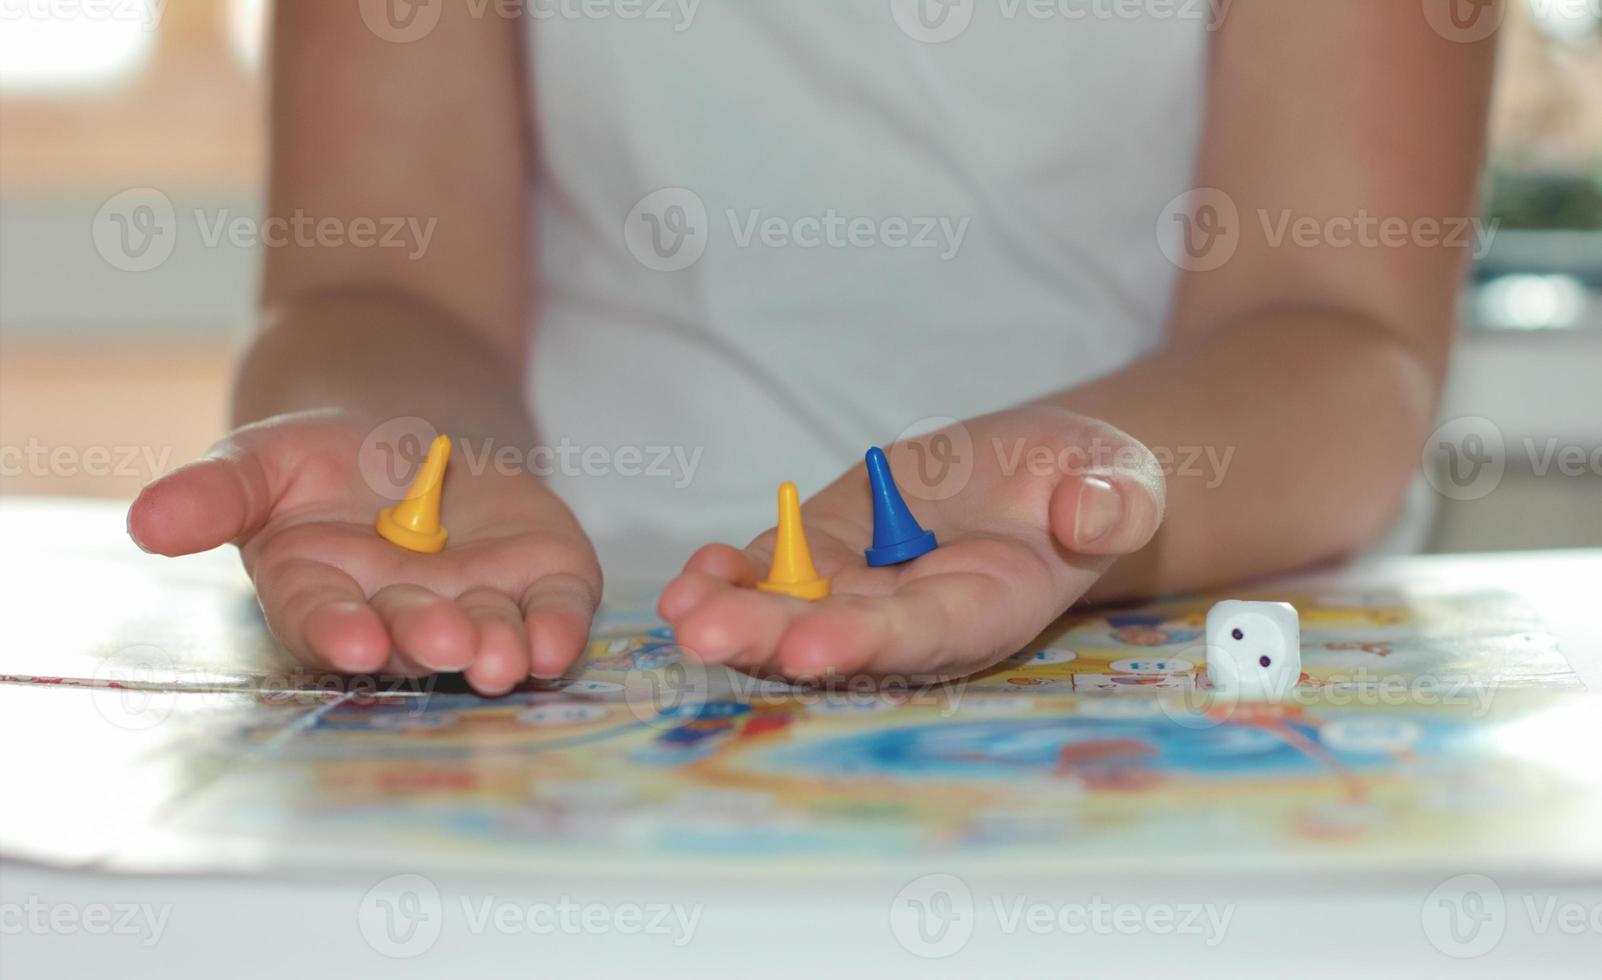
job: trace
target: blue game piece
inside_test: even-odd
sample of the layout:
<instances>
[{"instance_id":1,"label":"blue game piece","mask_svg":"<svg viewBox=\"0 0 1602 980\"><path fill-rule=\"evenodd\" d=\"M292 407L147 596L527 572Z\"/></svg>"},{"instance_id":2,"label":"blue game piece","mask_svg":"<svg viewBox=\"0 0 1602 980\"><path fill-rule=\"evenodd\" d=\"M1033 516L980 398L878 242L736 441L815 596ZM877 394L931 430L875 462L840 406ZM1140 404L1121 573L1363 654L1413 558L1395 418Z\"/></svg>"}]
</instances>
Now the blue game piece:
<instances>
[{"instance_id":1,"label":"blue game piece","mask_svg":"<svg viewBox=\"0 0 1602 980\"><path fill-rule=\"evenodd\" d=\"M937 543L935 535L921 526L909 510L893 480L886 456L880 448L874 447L866 453L866 463L871 486L874 521L873 546L865 550L868 566L879 567L905 563L936 549Z\"/></svg>"}]
</instances>

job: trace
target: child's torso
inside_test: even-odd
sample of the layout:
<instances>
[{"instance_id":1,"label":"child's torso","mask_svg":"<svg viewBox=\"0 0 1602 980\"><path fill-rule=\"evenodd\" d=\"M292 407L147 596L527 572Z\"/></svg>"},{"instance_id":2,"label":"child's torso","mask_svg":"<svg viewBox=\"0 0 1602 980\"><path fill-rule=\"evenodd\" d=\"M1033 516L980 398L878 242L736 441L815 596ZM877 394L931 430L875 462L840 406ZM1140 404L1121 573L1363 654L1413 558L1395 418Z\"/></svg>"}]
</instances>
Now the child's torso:
<instances>
[{"instance_id":1,"label":"child's torso","mask_svg":"<svg viewBox=\"0 0 1602 980\"><path fill-rule=\"evenodd\" d=\"M672 536L752 534L771 521L771 489L784 478L815 490L866 450L929 418L976 415L1116 369L1160 341L1175 273L1159 245L1161 210L1191 185L1209 26L1206 2L1126 5L1106 0L717 0L590 4L572 0L532 3L530 55L538 166L538 330L533 371L535 411L546 439L571 449L554 457L552 482L602 537L631 532Z\"/></svg>"}]
</instances>

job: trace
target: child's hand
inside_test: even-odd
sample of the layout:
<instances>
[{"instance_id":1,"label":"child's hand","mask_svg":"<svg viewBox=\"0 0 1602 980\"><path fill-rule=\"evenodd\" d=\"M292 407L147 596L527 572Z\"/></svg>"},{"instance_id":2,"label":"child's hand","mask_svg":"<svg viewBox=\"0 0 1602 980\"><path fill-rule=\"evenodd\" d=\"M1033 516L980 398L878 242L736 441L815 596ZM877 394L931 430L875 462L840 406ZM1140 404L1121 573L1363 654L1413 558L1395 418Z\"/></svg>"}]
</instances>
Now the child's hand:
<instances>
[{"instance_id":1,"label":"child's hand","mask_svg":"<svg viewBox=\"0 0 1602 980\"><path fill-rule=\"evenodd\" d=\"M441 554L414 554L381 538L373 527L380 510L396 502L375 491L363 476L359 457L371 426L347 415L311 413L276 417L235 431L206 458L169 474L146 487L129 511L129 532L143 549L165 555L183 555L237 542L272 631L289 649L306 660L345 672L388 671L406 673L461 671L481 693L501 694L531 674L557 676L573 662L583 647L601 591L600 570L590 543L565 505L533 476L485 470L475 476L460 455L446 473L443 514L450 540Z\"/></svg>"},{"instance_id":2,"label":"child's hand","mask_svg":"<svg viewBox=\"0 0 1602 980\"><path fill-rule=\"evenodd\" d=\"M722 544L702 547L663 594L658 608L684 647L704 660L804 680L861 673L954 676L981 669L1020 649L1089 589L1114 559L1145 546L1160 524L1165 494L1162 471L1148 449L1109 425L1056 408L1032 406L972 420L959 428L914 440L915 448L889 453L913 514L939 538L939 548L905 565L870 569L862 552L872 541L871 503L865 469L861 464L803 505L807 535L819 574L832 580L832 596L815 603L750 588L767 574L774 532L766 532L743 551ZM919 457L942 460L954 444L971 446L942 479L924 484L906 463Z\"/></svg>"}]
</instances>

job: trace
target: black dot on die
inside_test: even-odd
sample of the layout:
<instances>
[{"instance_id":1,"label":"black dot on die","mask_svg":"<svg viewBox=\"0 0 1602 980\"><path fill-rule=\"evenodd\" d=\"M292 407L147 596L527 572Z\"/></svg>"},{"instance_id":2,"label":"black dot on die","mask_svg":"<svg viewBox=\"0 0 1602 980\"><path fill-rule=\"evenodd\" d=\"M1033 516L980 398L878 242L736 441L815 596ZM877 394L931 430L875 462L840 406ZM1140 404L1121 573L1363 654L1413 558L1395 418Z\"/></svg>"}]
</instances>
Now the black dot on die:
<instances>
[{"instance_id":1,"label":"black dot on die","mask_svg":"<svg viewBox=\"0 0 1602 980\"><path fill-rule=\"evenodd\" d=\"M1264 655L1259 658L1259 663L1261 667L1266 668L1270 667L1272 662L1271 657Z\"/></svg>"},{"instance_id":2,"label":"black dot on die","mask_svg":"<svg viewBox=\"0 0 1602 980\"><path fill-rule=\"evenodd\" d=\"M1242 630L1238 628L1233 629L1231 634L1234 639L1238 641L1244 639L1244 634Z\"/></svg>"}]
</instances>

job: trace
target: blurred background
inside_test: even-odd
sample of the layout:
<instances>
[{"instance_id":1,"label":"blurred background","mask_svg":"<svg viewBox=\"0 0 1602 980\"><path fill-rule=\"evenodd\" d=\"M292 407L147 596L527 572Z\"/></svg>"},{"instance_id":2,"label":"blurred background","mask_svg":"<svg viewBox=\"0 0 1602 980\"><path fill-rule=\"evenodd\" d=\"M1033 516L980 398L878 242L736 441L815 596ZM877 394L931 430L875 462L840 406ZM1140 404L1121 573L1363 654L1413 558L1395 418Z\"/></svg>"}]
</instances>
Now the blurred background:
<instances>
[{"instance_id":1,"label":"blurred background","mask_svg":"<svg viewBox=\"0 0 1602 980\"><path fill-rule=\"evenodd\" d=\"M127 499L154 476L200 452L223 431L230 361L251 330L260 246L230 240L233 219L260 217L264 156L262 46L269 0L0 0L0 494L69 494ZM1444 435L1420 450L1437 503L1428 548L1437 552L1602 545L1602 3L1508 0L1484 207L1496 231L1466 290L1462 342L1443 414ZM1501 475L1479 479L1488 464Z\"/></svg>"}]
</instances>

